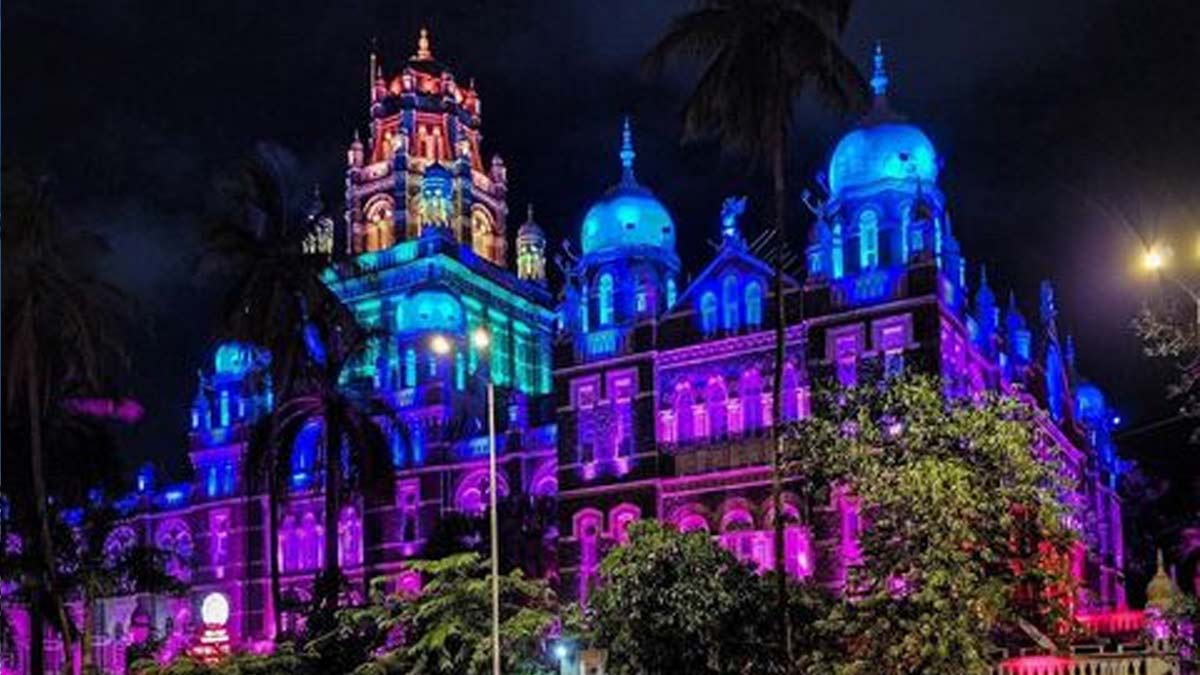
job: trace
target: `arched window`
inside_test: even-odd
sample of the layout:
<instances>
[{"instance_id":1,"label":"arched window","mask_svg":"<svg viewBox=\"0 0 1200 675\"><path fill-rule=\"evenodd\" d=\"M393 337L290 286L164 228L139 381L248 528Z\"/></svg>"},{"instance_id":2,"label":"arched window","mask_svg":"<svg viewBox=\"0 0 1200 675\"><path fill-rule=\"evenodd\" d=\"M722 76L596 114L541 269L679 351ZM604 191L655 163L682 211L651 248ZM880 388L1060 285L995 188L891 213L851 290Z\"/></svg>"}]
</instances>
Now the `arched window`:
<instances>
[{"instance_id":1,"label":"arched window","mask_svg":"<svg viewBox=\"0 0 1200 675\"><path fill-rule=\"evenodd\" d=\"M361 540L361 525L356 510L352 507L347 507L343 510L339 523L338 542L339 564L343 566L355 566L361 563L362 559Z\"/></svg>"},{"instance_id":2,"label":"arched window","mask_svg":"<svg viewBox=\"0 0 1200 675\"><path fill-rule=\"evenodd\" d=\"M676 426L676 440L680 443L685 443L691 439L694 433L693 424L693 399L690 385L684 383L676 386L674 405L674 414Z\"/></svg>"},{"instance_id":3,"label":"arched window","mask_svg":"<svg viewBox=\"0 0 1200 675\"><path fill-rule=\"evenodd\" d=\"M578 589L580 602L585 603L596 578L599 567L599 538L602 530L603 514L593 509L589 509L575 515L573 525L573 533L579 542L580 554Z\"/></svg>"},{"instance_id":4,"label":"arched window","mask_svg":"<svg viewBox=\"0 0 1200 675\"><path fill-rule=\"evenodd\" d=\"M640 509L635 505L625 503L613 508L609 514L609 524L611 531L611 535L614 541L621 545L627 544L629 539L628 532L628 528L632 523L640 518Z\"/></svg>"},{"instance_id":5,"label":"arched window","mask_svg":"<svg viewBox=\"0 0 1200 675\"><path fill-rule=\"evenodd\" d=\"M871 269L877 266L879 261L878 234L878 216L874 210L866 209L859 214L860 265L861 269Z\"/></svg>"},{"instance_id":6,"label":"arched window","mask_svg":"<svg viewBox=\"0 0 1200 675\"><path fill-rule=\"evenodd\" d=\"M751 281L744 289L745 302L746 324L752 327L758 327L762 325L762 302L763 298L762 287L760 283L756 281Z\"/></svg>"},{"instance_id":7,"label":"arched window","mask_svg":"<svg viewBox=\"0 0 1200 675\"><path fill-rule=\"evenodd\" d=\"M613 321L613 279L612 275L606 272L599 276L597 289L598 299L598 304L599 324L602 326L610 325Z\"/></svg>"},{"instance_id":8,"label":"arched window","mask_svg":"<svg viewBox=\"0 0 1200 675\"><path fill-rule=\"evenodd\" d=\"M706 400L708 415L709 435L713 438L723 438L727 431L727 403L726 388L723 380L718 377L714 377L709 382L706 388Z\"/></svg>"},{"instance_id":9,"label":"arched window","mask_svg":"<svg viewBox=\"0 0 1200 675\"><path fill-rule=\"evenodd\" d=\"M701 315L701 330L706 335L710 335L716 332L717 326L717 297L711 292L707 292L702 295L700 303Z\"/></svg>"},{"instance_id":10,"label":"arched window","mask_svg":"<svg viewBox=\"0 0 1200 675\"><path fill-rule=\"evenodd\" d=\"M733 274L725 277L722 283L723 321L724 328L729 331L734 331L738 329L739 315L739 296L737 279Z\"/></svg>"},{"instance_id":11,"label":"arched window","mask_svg":"<svg viewBox=\"0 0 1200 675\"><path fill-rule=\"evenodd\" d=\"M410 347L405 350L404 373L404 382L406 387L412 387L416 385L417 377L417 369L416 354L414 349Z\"/></svg>"},{"instance_id":12,"label":"arched window","mask_svg":"<svg viewBox=\"0 0 1200 675\"><path fill-rule=\"evenodd\" d=\"M763 427L762 379L757 369L753 369L743 374L740 381L739 389L742 409L743 427L745 433L751 434Z\"/></svg>"},{"instance_id":13,"label":"arched window","mask_svg":"<svg viewBox=\"0 0 1200 675\"><path fill-rule=\"evenodd\" d=\"M799 386L799 376L796 368L791 362L785 365L782 385L783 407L783 421L794 421L799 419L798 399L796 394Z\"/></svg>"},{"instance_id":14,"label":"arched window","mask_svg":"<svg viewBox=\"0 0 1200 675\"><path fill-rule=\"evenodd\" d=\"M287 572L299 569L299 547L300 543L295 520L291 515L285 517L280 525L279 532L278 554L281 571Z\"/></svg>"},{"instance_id":15,"label":"arched window","mask_svg":"<svg viewBox=\"0 0 1200 675\"><path fill-rule=\"evenodd\" d=\"M194 549L192 534L186 524L179 520L170 520L159 529L156 539L156 546L169 556L165 565L165 570L168 575L185 582L190 580Z\"/></svg>"},{"instance_id":16,"label":"arched window","mask_svg":"<svg viewBox=\"0 0 1200 675\"><path fill-rule=\"evenodd\" d=\"M319 422L313 422L304 426L297 436L294 445L291 459L292 483L293 488L304 488L309 486L314 479L317 450L321 439L321 426Z\"/></svg>"}]
</instances>

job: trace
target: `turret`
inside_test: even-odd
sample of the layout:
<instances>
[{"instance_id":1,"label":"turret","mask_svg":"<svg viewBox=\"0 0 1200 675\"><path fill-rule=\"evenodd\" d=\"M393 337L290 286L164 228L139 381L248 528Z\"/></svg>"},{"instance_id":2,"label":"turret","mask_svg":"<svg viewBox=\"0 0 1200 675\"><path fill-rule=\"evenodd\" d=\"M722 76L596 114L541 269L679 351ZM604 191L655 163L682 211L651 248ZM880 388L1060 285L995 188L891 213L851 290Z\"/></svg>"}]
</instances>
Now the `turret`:
<instances>
[{"instance_id":1,"label":"turret","mask_svg":"<svg viewBox=\"0 0 1200 675\"><path fill-rule=\"evenodd\" d=\"M353 169L362 168L364 161L364 146L360 139L358 131L356 129L352 141L349 146L347 157L348 166Z\"/></svg>"},{"instance_id":2,"label":"turret","mask_svg":"<svg viewBox=\"0 0 1200 675\"><path fill-rule=\"evenodd\" d=\"M534 220L532 205L528 205L527 219L519 228L516 241L517 257L517 272L520 279L538 282L544 284L546 280L545 271L545 261L546 239L543 231Z\"/></svg>"}]
</instances>

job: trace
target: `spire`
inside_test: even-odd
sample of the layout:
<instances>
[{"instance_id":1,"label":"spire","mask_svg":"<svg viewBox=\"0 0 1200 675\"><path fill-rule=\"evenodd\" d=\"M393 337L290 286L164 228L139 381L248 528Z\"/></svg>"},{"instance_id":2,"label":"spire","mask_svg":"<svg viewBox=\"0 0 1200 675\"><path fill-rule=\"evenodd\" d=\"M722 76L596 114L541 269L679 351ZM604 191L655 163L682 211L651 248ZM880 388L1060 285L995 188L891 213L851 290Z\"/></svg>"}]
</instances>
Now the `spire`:
<instances>
[{"instance_id":1,"label":"spire","mask_svg":"<svg viewBox=\"0 0 1200 675\"><path fill-rule=\"evenodd\" d=\"M889 80L886 69L885 55L880 41L876 41L874 50L873 63L874 67L872 76L870 81L870 85L876 98L885 98L887 95L887 91Z\"/></svg>"},{"instance_id":2,"label":"spire","mask_svg":"<svg viewBox=\"0 0 1200 675\"><path fill-rule=\"evenodd\" d=\"M527 205L527 217L526 222L530 223L534 222L534 212L532 202Z\"/></svg>"},{"instance_id":3,"label":"spire","mask_svg":"<svg viewBox=\"0 0 1200 675\"><path fill-rule=\"evenodd\" d=\"M636 154L634 150L630 118L626 114L623 124L621 149L619 154L623 170L621 183L624 185L636 185L636 180L634 176L633 165Z\"/></svg>"},{"instance_id":4,"label":"spire","mask_svg":"<svg viewBox=\"0 0 1200 675\"><path fill-rule=\"evenodd\" d=\"M426 28L420 28L417 51L413 59L420 61L425 61L432 60L433 58L430 46L430 41L428 36L428 32Z\"/></svg>"},{"instance_id":5,"label":"spire","mask_svg":"<svg viewBox=\"0 0 1200 675\"><path fill-rule=\"evenodd\" d=\"M372 103L377 100L376 91L378 64L377 56L373 39L369 59L368 90L370 93L370 98Z\"/></svg>"}]
</instances>

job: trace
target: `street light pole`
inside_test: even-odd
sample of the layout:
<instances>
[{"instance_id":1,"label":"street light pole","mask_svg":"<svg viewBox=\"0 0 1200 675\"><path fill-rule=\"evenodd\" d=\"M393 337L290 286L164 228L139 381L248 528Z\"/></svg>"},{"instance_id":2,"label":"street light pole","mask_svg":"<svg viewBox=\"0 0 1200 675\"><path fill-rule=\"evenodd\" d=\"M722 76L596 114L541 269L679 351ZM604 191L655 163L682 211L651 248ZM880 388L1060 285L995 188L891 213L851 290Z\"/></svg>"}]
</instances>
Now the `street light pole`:
<instances>
[{"instance_id":1,"label":"street light pole","mask_svg":"<svg viewBox=\"0 0 1200 675\"><path fill-rule=\"evenodd\" d=\"M490 512L492 616L492 675L501 675L500 642L499 546L497 498L497 455L495 421L495 390L489 367L486 386L487 392L489 449L489 490Z\"/></svg>"},{"instance_id":2,"label":"street light pole","mask_svg":"<svg viewBox=\"0 0 1200 675\"><path fill-rule=\"evenodd\" d=\"M485 382L486 386L488 421L490 535L491 593L491 625L492 675L501 675L500 638L499 548L497 493L498 483L497 450L495 419L495 389L490 367L490 336L484 328L478 328L469 337L473 346L482 351L488 350ZM443 335L436 335L431 339L430 347L437 355L447 355L453 350L450 341Z\"/></svg>"}]
</instances>

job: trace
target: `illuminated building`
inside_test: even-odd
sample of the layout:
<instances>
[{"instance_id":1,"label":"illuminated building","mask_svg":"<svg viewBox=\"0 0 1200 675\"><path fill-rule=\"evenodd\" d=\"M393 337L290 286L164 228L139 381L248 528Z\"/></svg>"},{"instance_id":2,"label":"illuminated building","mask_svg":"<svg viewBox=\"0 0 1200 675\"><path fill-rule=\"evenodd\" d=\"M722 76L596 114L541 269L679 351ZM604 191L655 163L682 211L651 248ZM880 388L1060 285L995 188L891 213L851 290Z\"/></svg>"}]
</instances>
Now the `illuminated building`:
<instances>
[{"instance_id":1,"label":"illuminated building","mask_svg":"<svg viewBox=\"0 0 1200 675\"><path fill-rule=\"evenodd\" d=\"M785 519L785 569L838 588L856 555L860 523L853 495L840 492L804 521L794 489L786 485L782 513L773 513L770 496L774 303L771 267L741 233L744 199L728 199L711 231L721 234L718 253L686 286L676 251L677 226L668 208L636 174L636 141L628 118L620 127L612 187L590 206L580 226L578 254L566 259L561 301L555 301L546 279L547 236L529 210L508 251L507 169L499 157L483 160L479 96L434 58L429 36L422 30L415 54L391 75L370 57L370 132L348 146L344 221L348 259L326 269L324 280L364 325L383 334L346 377L345 386L384 397L398 418L387 427L393 460L394 500L380 505L359 496L345 502L337 533L323 531L321 427L313 424L289 450L289 488L271 541L266 497L249 482L244 458L251 425L275 404L265 351L231 342L217 346L190 408L192 481L158 486L152 471L139 472L133 492L119 504L128 519L108 539L111 552L142 540L178 554L173 570L190 585L184 598L126 597L102 601L95 613L97 662L104 671L122 672L124 648L154 632L167 639L161 657L268 648L277 633L297 628L295 615L274 626L269 573L272 552L280 569L285 600L309 600L327 536L338 536L340 562L359 601L372 577L385 577L393 590L418 590L421 582L403 564L421 556L451 515L482 515L488 492L483 376L494 379L500 394L500 496L538 508L557 506L557 521L519 548L534 550L520 561L536 573L555 577L566 597L586 598L605 552L625 541L631 521L655 517L687 530L703 530L759 570L773 567L773 519ZM788 421L807 416L812 383L827 376L845 385L908 368L941 374L950 396L999 389L1041 409L1041 441L1061 448L1076 488L1074 505L1084 536L1075 561L1087 613L1124 607L1123 559L1112 414L1102 392L1076 374L1073 342L1059 333L1053 289L1043 285L1037 321L1030 324L1012 299L1002 308L982 272L972 289L938 180L942 165L930 137L891 110L883 54L875 53L874 108L832 151L804 254L805 275L783 283L788 320L782 410ZM335 222L314 199L305 251L333 254ZM469 338L480 327L491 336L486 349ZM1049 664L1034 658L1012 672Z\"/></svg>"},{"instance_id":2,"label":"illuminated building","mask_svg":"<svg viewBox=\"0 0 1200 675\"><path fill-rule=\"evenodd\" d=\"M676 288L675 224L666 207L633 179L633 149L627 123L620 154L623 179L587 212L579 235L583 253L570 267L563 314L567 335L557 345L555 388L564 407L558 421L560 539L559 570L565 595L587 598L603 554L626 539L629 522L642 518L665 520L685 530L704 530L742 559L763 570L774 567L773 526L775 517L785 518L785 569L838 589L857 554L856 536L861 526L853 495L839 492L803 521L797 491L786 484L781 515L773 513L770 480L775 303L771 267L739 233L742 200L727 200L719 222L721 245L714 258L686 287ZM807 416L812 383L826 378L845 385L907 369L941 374L949 396L999 389L1042 409L1040 442L1060 447L1076 491L1072 504L1083 539L1074 563L1082 584L1080 608L1098 610L1124 606L1123 548L1116 480L1120 468L1111 439L1112 415L1100 390L1076 375L1072 343L1059 335L1053 289L1044 283L1037 324L1030 326L1014 302L1002 313L983 273L972 291L939 181L940 161L930 137L890 109L884 57L877 49L871 82L875 97L871 111L836 144L831 156L805 253L806 279L787 278L783 289L788 321L782 409L785 420Z\"/></svg>"}]
</instances>

